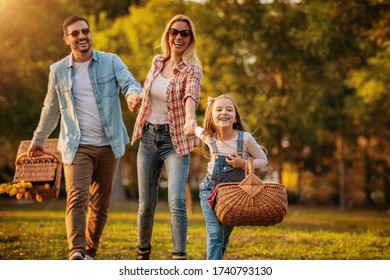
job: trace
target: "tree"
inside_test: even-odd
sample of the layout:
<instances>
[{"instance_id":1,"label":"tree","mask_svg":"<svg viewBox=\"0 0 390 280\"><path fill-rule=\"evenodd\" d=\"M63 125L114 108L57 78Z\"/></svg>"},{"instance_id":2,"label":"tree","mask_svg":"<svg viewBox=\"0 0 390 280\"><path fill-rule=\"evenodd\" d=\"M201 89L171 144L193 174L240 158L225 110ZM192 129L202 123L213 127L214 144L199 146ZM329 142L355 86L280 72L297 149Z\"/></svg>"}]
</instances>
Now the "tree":
<instances>
[{"instance_id":1,"label":"tree","mask_svg":"<svg viewBox=\"0 0 390 280\"><path fill-rule=\"evenodd\" d=\"M49 65L70 51L62 40L62 21L76 5L63 6L61 1L48 1L20 0L18 1L2 1L0 5L0 35L3 39L0 44L0 126L2 130L0 136L0 144L2 148L2 153L0 159L0 179L6 181L12 180L16 153L20 140L31 138L39 117L41 106L46 92L48 69Z\"/></svg>"},{"instance_id":2,"label":"tree","mask_svg":"<svg viewBox=\"0 0 390 280\"><path fill-rule=\"evenodd\" d=\"M334 139L334 147L338 147L339 169L340 206L345 209L347 197L345 193L348 189L347 182L351 182L353 178L347 176L347 166L356 158L353 153L347 154L346 149L352 151L356 145L356 136L374 132L367 123L374 122L383 128L387 121L383 118L377 118L378 114L373 114L374 110L382 111L381 106L365 110L359 104L359 99L351 88L355 87L358 94L362 95L361 91L356 87L359 83L358 75L362 73L355 70L362 67L372 60L371 56L383 55L382 47L378 44L386 41L388 34L387 28L389 21L388 10L388 4L381 1L335 1L331 2L307 1L307 27L299 32L300 43L309 55L319 62L318 67L320 79L315 81L320 86L319 105L317 115L323 129L319 130L322 135L325 131L328 135L327 139ZM376 75L376 81L368 80L369 84L376 84L376 96L383 96L383 91L379 89L388 78ZM354 125L357 114L369 121L359 127ZM389 60L385 59L382 63L388 65ZM313 81L306 81L310 84L314 84ZM382 138L386 144L388 139ZM327 21L321 20L322 16Z\"/></svg>"}]
</instances>

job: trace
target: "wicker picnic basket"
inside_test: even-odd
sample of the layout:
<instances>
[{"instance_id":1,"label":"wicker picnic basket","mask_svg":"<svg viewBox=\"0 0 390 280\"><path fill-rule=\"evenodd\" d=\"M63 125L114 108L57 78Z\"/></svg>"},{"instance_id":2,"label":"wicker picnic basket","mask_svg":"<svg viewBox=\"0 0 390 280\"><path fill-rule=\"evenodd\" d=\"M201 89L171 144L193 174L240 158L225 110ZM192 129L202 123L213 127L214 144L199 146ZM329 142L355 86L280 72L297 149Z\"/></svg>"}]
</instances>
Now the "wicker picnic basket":
<instances>
[{"instance_id":1,"label":"wicker picnic basket","mask_svg":"<svg viewBox=\"0 0 390 280\"><path fill-rule=\"evenodd\" d=\"M285 185L273 183L263 183L254 173L253 158L248 158L248 174L242 182L224 183L217 185L216 190L215 212L222 224L233 226L271 226L282 222L287 212L288 203Z\"/></svg>"},{"instance_id":2,"label":"wicker picnic basket","mask_svg":"<svg viewBox=\"0 0 390 280\"><path fill-rule=\"evenodd\" d=\"M33 183L38 193L44 198L58 198L59 194L61 179L62 165L60 153L57 150L58 139L48 139L45 144L44 149L44 154L39 157L29 157L27 154L27 150L30 145L31 141L27 140L21 141L15 162L15 167L14 182L27 181ZM49 184L51 188L44 188L45 184Z\"/></svg>"}]
</instances>

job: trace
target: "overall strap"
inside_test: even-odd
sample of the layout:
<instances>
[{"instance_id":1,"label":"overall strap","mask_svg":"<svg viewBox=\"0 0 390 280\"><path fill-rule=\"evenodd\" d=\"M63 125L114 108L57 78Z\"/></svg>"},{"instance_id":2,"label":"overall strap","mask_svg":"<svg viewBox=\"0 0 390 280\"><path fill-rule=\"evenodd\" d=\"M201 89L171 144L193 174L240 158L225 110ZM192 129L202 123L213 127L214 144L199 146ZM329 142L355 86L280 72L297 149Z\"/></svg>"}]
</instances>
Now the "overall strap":
<instances>
[{"instance_id":1,"label":"overall strap","mask_svg":"<svg viewBox=\"0 0 390 280\"><path fill-rule=\"evenodd\" d=\"M212 154L216 154L218 151L217 149L215 137L211 137L211 142L210 142Z\"/></svg>"},{"instance_id":2,"label":"overall strap","mask_svg":"<svg viewBox=\"0 0 390 280\"><path fill-rule=\"evenodd\" d=\"M243 144L244 146L243 136L244 132L240 130L238 131L237 148L237 153L241 155L242 155L243 151Z\"/></svg>"},{"instance_id":3,"label":"overall strap","mask_svg":"<svg viewBox=\"0 0 390 280\"><path fill-rule=\"evenodd\" d=\"M243 151L243 144L244 146L243 136L244 132L240 130L238 131L237 146L237 153L241 155L242 155ZM216 154L218 152L215 139L216 138L212 137L210 142L212 154Z\"/></svg>"}]
</instances>

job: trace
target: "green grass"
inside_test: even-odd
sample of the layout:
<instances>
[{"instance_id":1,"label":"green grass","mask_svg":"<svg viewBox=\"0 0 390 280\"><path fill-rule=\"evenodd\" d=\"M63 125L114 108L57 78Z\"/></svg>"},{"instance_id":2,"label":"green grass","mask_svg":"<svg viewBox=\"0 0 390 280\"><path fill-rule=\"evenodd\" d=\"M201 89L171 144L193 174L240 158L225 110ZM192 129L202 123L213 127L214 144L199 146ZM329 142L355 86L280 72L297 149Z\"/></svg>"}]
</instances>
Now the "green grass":
<instances>
[{"instance_id":1,"label":"green grass","mask_svg":"<svg viewBox=\"0 0 390 280\"><path fill-rule=\"evenodd\" d=\"M224 259L311 260L390 260L390 215L385 211L377 211L371 210L342 212L332 208L320 208L299 206L289 206L288 214L281 224L271 227L235 227ZM8 199L0 200L0 259L7 260L40 260L67 259L67 245L64 221L65 206L63 199L47 201L41 204L34 202L18 202ZM137 242L136 213L137 202L131 201L126 203L112 205L108 221L103 234L97 258L108 260L120 260L134 259ZM163 260L171 258L171 237L169 223L169 214L165 203L160 201L156 215L152 243L153 249L151 258ZM199 206L195 205L194 213L189 216L189 227L187 251L188 258L194 260L204 259L205 253L206 236L204 219Z\"/></svg>"}]
</instances>

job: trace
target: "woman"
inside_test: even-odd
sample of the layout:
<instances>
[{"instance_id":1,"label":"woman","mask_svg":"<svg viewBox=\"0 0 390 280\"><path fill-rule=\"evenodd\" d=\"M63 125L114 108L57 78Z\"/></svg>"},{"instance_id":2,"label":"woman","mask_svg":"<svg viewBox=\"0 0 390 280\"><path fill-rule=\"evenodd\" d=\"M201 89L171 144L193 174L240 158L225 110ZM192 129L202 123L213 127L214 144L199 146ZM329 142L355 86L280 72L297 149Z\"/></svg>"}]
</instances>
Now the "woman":
<instances>
[{"instance_id":1,"label":"woman","mask_svg":"<svg viewBox=\"0 0 390 280\"><path fill-rule=\"evenodd\" d=\"M151 239L156 205L158 198L158 186L163 167L165 164L168 180L168 203L171 217L172 259L186 259L186 244L188 223L186 209L185 194L190 162L190 152L198 145L199 141L194 133L196 128L196 119L195 110L199 103L202 74L201 64L196 53L196 34L194 25L189 17L182 15L175 15L167 25L162 37L160 46L162 50L162 54L155 56L143 87L141 108L136 121L133 133L132 142L140 141L137 159L138 186L139 194L138 223L138 238L137 259L142 260L150 259L151 245ZM130 106L130 110L135 111L140 104L136 102Z\"/></svg>"}]
</instances>

